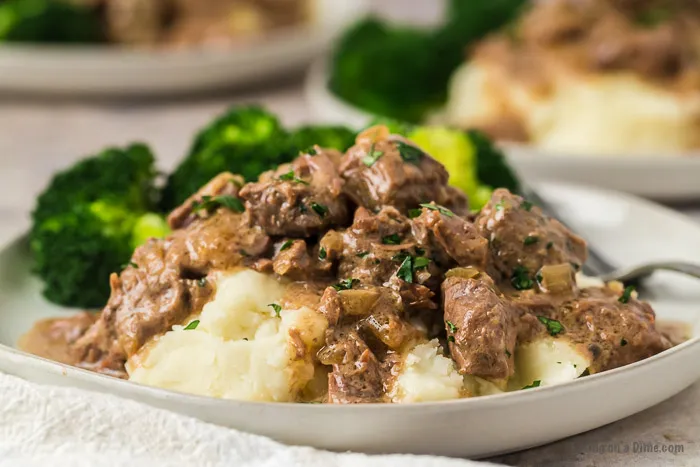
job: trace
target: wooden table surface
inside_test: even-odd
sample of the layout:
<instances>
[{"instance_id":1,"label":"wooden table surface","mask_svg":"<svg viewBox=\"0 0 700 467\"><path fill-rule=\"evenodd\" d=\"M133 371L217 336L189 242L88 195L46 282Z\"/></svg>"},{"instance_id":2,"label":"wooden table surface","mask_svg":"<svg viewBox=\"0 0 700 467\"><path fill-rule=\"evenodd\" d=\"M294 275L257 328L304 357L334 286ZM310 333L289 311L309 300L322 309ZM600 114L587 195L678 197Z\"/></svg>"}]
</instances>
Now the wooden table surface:
<instances>
[{"instance_id":1,"label":"wooden table surface","mask_svg":"<svg viewBox=\"0 0 700 467\"><path fill-rule=\"evenodd\" d=\"M309 115L301 93L302 74L296 74L262 88L254 88L221 95L163 101L137 102L74 102L66 100L48 100L0 96L0 236L2 243L23 232L28 224L28 214L38 193L54 171L69 164L77 158L109 145L122 145L131 141L146 141L153 147L163 169L169 169L183 156L195 131L231 104L249 102L259 103L278 113L286 124L293 125L308 121ZM589 467L594 466L617 466L700 465L700 383L656 407L612 425L553 444L492 460L512 465ZM378 8L399 19L436 19L439 6L427 0L379 0ZM650 443L662 451L664 445L681 445L683 453L634 452L639 443ZM680 209L700 220L700 204ZM628 448L628 452L599 452L601 444L618 446L618 451Z\"/></svg>"}]
</instances>

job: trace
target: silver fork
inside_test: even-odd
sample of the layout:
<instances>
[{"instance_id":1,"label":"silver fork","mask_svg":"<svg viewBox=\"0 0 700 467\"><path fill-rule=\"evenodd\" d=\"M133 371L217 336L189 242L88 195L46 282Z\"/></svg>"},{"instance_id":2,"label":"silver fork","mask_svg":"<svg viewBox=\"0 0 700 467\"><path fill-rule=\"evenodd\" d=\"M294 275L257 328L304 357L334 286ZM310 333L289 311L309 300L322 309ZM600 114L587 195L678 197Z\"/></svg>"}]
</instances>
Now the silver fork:
<instances>
[{"instance_id":1,"label":"silver fork","mask_svg":"<svg viewBox=\"0 0 700 467\"><path fill-rule=\"evenodd\" d=\"M588 243L588 260L582 267L584 274L598 277L604 281L619 281L627 284L634 283L639 291L642 287L642 281L650 276L657 270L663 270L677 272L700 279L700 265L691 263L676 261L665 261L651 262L632 267L618 268L608 261L595 245ZM561 221L561 217L555 208L530 187L523 187L524 197L540 207L544 213Z\"/></svg>"}]
</instances>

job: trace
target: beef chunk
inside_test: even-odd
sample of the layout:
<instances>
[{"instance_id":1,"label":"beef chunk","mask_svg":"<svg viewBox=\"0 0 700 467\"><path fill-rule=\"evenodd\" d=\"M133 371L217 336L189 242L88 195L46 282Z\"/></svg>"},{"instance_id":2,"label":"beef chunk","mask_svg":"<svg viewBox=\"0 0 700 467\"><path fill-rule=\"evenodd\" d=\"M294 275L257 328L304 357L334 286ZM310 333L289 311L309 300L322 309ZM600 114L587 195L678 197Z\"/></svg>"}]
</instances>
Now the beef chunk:
<instances>
[{"instance_id":1,"label":"beef chunk","mask_svg":"<svg viewBox=\"0 0 700 467\"><path fill-rule=\"evenodd\" d=\"M557 221L548 217L537 207L504 189L499 189L494 192L490 201L482 210L475 220L479 233L489 241L492 264L496 278L508 279L518 274L532 278L543 265L570 264L576 269L580 268L587 258L586 242Z\"/></svg>"},{"instance_id":2,"label":"beef chunk","mask_svg":"<svg viewBox=\"0 0 700 467\"><path fill-rule=\"evenodd\" d=\"M167 220L169 225L173 230L186 227L189 225L201 215L203 216L209 213L202 211L198 214L193 212L193 207L200 203L205 199L217 196L230 196L237 197L240 189L244 183L243 177L227 172L223 172L217 176L185 201L182 205L172 211Z\"/></svg>"},{"instance_id":3,"label":"beef chunk","mask_svg":"<svg viewBox=\"0 0 700 467\"><path fill-rule=\"evenodd\" d=\"M345 191L354 202L376 212L383 207L392 206L404 213L420 204L433 201L454 209L461 213L467 210L467 202L464 194L453 188L447 186L449 175L443 166L409 142L396 137L383 136L378 138L358 137L357 144L346 152L340 166L340 173L346 182Z\"/></svg>"},{"instance_id":4,"label":"beef chunk","mask_svg":"<svg viewBox=\"0 0 700 467\"><path fill-rule=\"evenodd\" d=\"M280 248L272 263L273 271L280 276L285 276L295 280L302 280L313 274L314 270L314 264L307 251L307 246L304 240L286 240L281 243Z\"/></svg>"},{"instance_id":5,"label":"beef chunk","mask_svg":"<svg viewBox=\"0 0 700 467\"><path fill-rule=\"evenodd\" d=\"M290 165L281 167L277 170L263 174L258 182L246 185L240 192L240 197L246 201L246 209L250 217L251 224L262 227L267 234L276 236L305 237L319 233L335 225L347 225L349 218L348 202L342 192L344 182L338 175L333 160L323 152L315 155L301 155Z\"/></svg>"},{"instance_id":6,"label":"beef chunk","mask_svg":"<svg viewBox=\"0 0 700 467\"><path fill-rule=\"evenodd\" d=\"M517 318L518 313L515 307L505 298L499 294L490 278L484 274L466 269L457 269L449 273L442 286L444 309L444 315L450 351L460 373L477 376L497 382L503 382L514 374L514 351L518 331Z\"/></svg>"},{"instance_id":7,"label":"beef chunk","mask_svg":"<svg viewBox=\"0 0 700 467\"><path fill-rule=\"evenodd\" d=\"M212 279L207 277L211 272L228 269L240 263L250 255L258 255L268 249L269 239L258 227L249 228L244 215L222 209L209 217L194 222L184 229L177 230L165 240L153 239L136 249L130 265L120 275L112 274L110 281L112 292L109 300L100 317L73 346L79 366L102 372L124 375L124 362L139 349L149 338L167 331L175 324L179 324L192 314L198 312L211 297L214 289Z\"/></svg>"},{"instance_id":8,"label":"beef chunk","mask_svg":"<svg viewBox=\"0 0 700 467\"><path fill-rule=\"evenodd\" d=\"M332 365L333 370L329 378L329 400L334 403L381 402L393 376L391 369L396 361L396 352L417 337L417 331L404 320L401 296L391 289L379 287L339 290L329 286L324 293L319 310L327 317L330 326L326 340L326 346L318 352L319 359L323 364Z\"/></svg>"},{"instance_id":9,"label":"beef chunk","mask_svg":"<svg viewBox=\"0 0 700 467\"><path fill-rule=\"evenodd\" d=\"M482 237L474 225L450 212L437 207L422 208L421 215L411 220L413 234L421 246L431 246L441 264L448 265L454 264L464 267L470 266L482 269L486 267L488 255L488 241Z\"/></svg>"}]
</instances>

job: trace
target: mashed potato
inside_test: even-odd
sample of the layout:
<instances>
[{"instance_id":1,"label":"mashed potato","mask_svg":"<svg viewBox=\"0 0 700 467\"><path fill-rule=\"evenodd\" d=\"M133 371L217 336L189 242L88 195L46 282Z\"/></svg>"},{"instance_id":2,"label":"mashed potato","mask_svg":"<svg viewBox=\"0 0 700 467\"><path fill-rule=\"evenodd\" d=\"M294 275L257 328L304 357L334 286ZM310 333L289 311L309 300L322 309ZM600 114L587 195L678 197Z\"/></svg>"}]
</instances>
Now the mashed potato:
<instances>
[{"instance_id":1,"label":"mashed potato","mask_svg":"<svg viewBox=\"0 0 700 467\"><path fill-rule=\"evenodd\" d=\"M126 363L130 380L145 384L194 394L233 399L257 401L295 401L315 376L314 354L322 344L327 323L326 319L316 311L306 307L295 310L281 310L279 316L270 304L278 303L286 289L272 277L250 270L241 271L221 276L217 282L217 291L214 300L206 305L198 318L199 322L195 329L185 329L194 325L176 327L145 346Z\"/></svg>"},{"instance_id":2,"label":"mashed potato","mask_svg":"<svg viewBox=\"0 0 700 467\"><path fill-rule=\"evenodd\" d=\"M415 346L406 356L396 381L392 396L392 402L424 402L455 399L463 396L465 390L462 377L457 371L454 363L450 358L443 355L437 339Z\"/></svg>"},{"instance_id":3,"label":"mashed potato","mask_svg":"<svg viewBox=\"0 0 700 467\"><path fill-rule=\"evenodd\" d=\"M544 149L561 152L598 155L613 154L655 154L668 156L700 147L700 93L681 93L650 83L630 73L587 74L570 72L562 67L548 69L550 86L546 91L530 86L527 81L506 73L496 64L476 59L464 65L453 76L445 118L449 123L465 127L475 126L488 128L510 119L521 123L531 142Z\"/></svg>"}]
</instances>

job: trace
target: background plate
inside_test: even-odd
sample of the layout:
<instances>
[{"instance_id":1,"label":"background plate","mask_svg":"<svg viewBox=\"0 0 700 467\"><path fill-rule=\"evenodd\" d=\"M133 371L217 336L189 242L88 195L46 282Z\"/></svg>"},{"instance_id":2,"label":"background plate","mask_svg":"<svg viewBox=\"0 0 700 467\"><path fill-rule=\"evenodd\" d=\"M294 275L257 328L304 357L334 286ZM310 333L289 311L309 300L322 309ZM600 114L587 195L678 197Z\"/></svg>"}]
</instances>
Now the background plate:
<instances>
[{"instance_id":1,"label":"background plate","mask_svg":"<svg viewBox=\"0 0 700 467\"><path fill-rule=\"evenodd\" d=\"M697 281L669 274L659 274L650 280L651 300L660 318L681 320L694 324L694 339L642 362L565 384L494 396L436 403L397 405L386 404L350 406L334 406L315 404L278 404L239 402L184 395L114 379L33 357L13 349L15 342L37 319L68 312L44 302L39 293L40 283L28 274L30 264L25 242L17 241L0 253L0 370L39 383L72 386L112 393L215 423L271 437L290 444L309 445L327 449L382 453L415 453L473 457L493 455L547 443L602 426L650 407L681 391L700 377L700 288ZM605 254L620 265L629 265L652 259L681 259L700 262L700 227L683 216L651 203L614 192L560 185L545 185L540 188L543 195L567 214L564 221L603 250Z\"/></svg>"},{"instance_id":2,"label":"background plate","mask_svg":"<svg viewBox=\"0 0 700 467\"><path fill-rule=\"evenodd\" d=\"M316 21L312 26L278 31L255 40L225 47L195 47L183 50L163 51L138 50L105 45L72 46L31 44L3 44L0 48L0 90L8 92L44 93L113 97L129 95L150 95L200 91L216 88L231 87L279 74L301 67L327 48L341 31L367 11L368 0L316 0Z\"/></svg>"},{"instance_id":3,"label":"background plate","mask_svg":"<svg viewBox=\"0 0 700 467\"><path fill-rule=\"evenodd\" d=\"M550 181L581 183L621 191L665 201L684 201L700 198L700 154L684 155L589 156L560 153L544 152L532 146L503 144L510 163L524 179L531 182ZM328 89L327 61L321 60L314 63L308 74L305 87L305 95L312 120L362 127L375 118L368 113L341 100Z\"/></svg>"}]
</instances>

